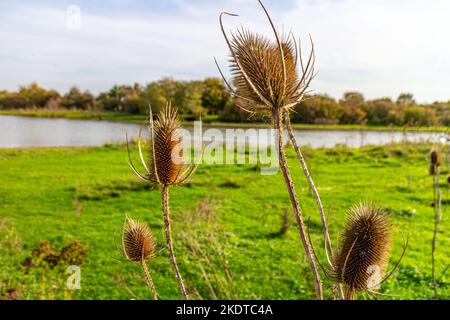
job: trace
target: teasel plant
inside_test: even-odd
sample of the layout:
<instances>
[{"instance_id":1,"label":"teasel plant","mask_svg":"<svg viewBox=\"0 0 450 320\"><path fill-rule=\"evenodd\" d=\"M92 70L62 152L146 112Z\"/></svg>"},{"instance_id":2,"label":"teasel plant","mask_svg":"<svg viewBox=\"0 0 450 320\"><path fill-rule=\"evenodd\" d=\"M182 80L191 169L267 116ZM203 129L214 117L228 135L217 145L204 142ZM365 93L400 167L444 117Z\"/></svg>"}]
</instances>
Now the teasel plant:
<instances>
[{"instance_id":1,"label":"teasel plant","mask_svg":"<svg viewBox=\"0 0 450 320\"><path fill-rule=\"evenodd\" d=\"M316 202L321 220L325 241L325 250L328 262L330 267L334 269L334 265L331 263L331 259L333 259L333 250L331 240L330 238L328 225L324 209L319 192L311 176L306 162L299 145L296 140L292 127L290 117L290 112L288 109L285 113L285 119L286 129L288 133L289 139L296 153L301 165L304 174L309 184L311 190ZM344 299L344 294L342 286L340 283L337 283L337 289L338 295L340 299ZM301 63L303 73L305 73L304 63ZM314 49L312 46L311 56L314 56ZM309 76L312 77L313 73ZM299 61L302 61L301 57Z\"/></svg>"},{"instance_id":2,"label":"teasel plant","mask_svg":"<svg viewBox=\"0 0 450 320\"><path fill-rule=\"evenodd\" d=\"M446 179L447 189L446 194L448 198L450 186L450 174L448 175L447 175Z\"/></svg>"},{"instance_id":3,"label":"teasel plant","mask_svg":"<svg viewBox=\"0 0 450 320\"><path fill-rule=\"evenodd\" d=\"M351 300L355 299L358 292L367 292L371 294L382 295L378 291L382 283L389 279L398 267L406 252L408 244L408 238L404 243L402 254L390 272L386 273L386 269L388 264L392 246L392 225L388 215L384 209L380 206L369 202L362 202L353 205L349 211L344 229L341 235L341 244L331 262L333 267L325 266L319 263L327 277L343 285L344 295L344 300Z\"/></svg>"},{"instance_id":4,"label":"teasel plant","mask_svg":"<svg viewBox=\"0 0 450 320\"><path fill-rule=\"evenodd\" d=\"M440 186L440 172L439 168L442 162L441 157L441 152L439 146L434 146L431 150L429 154L429 172L433 179L433 198L434 220L434 229L432 243L431 254L432 282L432 286L434 293L434 298L438 300L438 282L436 278L436 262L435 255L437 248L437 238L439 231L439 227L442 217L441 202L442 204L441 198L442 198Z\"/></svg>"},{"instance_id":5,"label":"teasel plant","mask_svg":"<svg viewBox=\"0 0 450 320\"><path fill-rule=\"evenodd\" d=\"M166 243L170 259L180 291L182 295L183 299L188 299L186 288L179 270L174 251L170 213L169 202L169 188L172 186L181 185L192 175L196 168L195 164L184 162L184 151L179 129L181 128L177 109L173 108L169 101L166 105L158 114L155 120L153 120L153 115L150 107L149 127L150 125L149 147L150 145L149 161L146 161L143 155L141 142L142 138L142 127L139 132L138 145L139 154L142 164L145 169L145 173L139 172L133 163L131 157L127 139L127 148L130 167L139 178L151 185L160 186L165 229Z\"/></svg>"},{"instance_id":6,"label":"teasel plant","mask_svg":"<svg viewBox=\"0 0 450 320\"><path fill-rule=\"evenodd\" d=\"M153 298L153 300L158 300L158 296L149 270L146 262L156 257L156 246L152 235L148 226L144 223L134 220L127 216L126 216L122 231L122 245L123 253L127 261L135 262L140 264L145 276L146 281Z\"/></svg>"},{"instance_id":7,"label":"teasel plant","mask_svg":"<svg viewBox=\"0 0 450 320\"><path fill-rule=\"evenodd\" d=\"M239 29L229 37L225 31L223 23L223 16L238 16L234 13L222 12L219 17L220 27L231 54L231 63L230 68L233 81L233 87L225 78L216 60L215 61L219 71L225 83L236 100L237 106L251 115L257 115L270 118L275 134L275 141L280 165L293 209L303 247L313 275L315 290L318 299L323 299L323 290L319 271L311 247L299 202L292 177L286 159L283 143L283 118L289 120L289 114L295 105L302 101L314 76L314 63L315 57L313 45L308 59L304 63L294 35L290 33L286 36L280 36L268 12L262 2L258 0L269 22L275 37L275 43L266 37L252 32L243 28ZM328 231L324 213L322 218L327 235ZM297 74L298 63L301 65L302 75ZM290 122L286 122L288 132L292 134ZM301 158L303 167L305 172L306 165L302 156ZM301 150L296 146L297 154ZM309 182L313 181L308 174ZM318 195L316 187L314 195ZM320 197L318 203L321 207Z\"/></svg>"}]
</instances>

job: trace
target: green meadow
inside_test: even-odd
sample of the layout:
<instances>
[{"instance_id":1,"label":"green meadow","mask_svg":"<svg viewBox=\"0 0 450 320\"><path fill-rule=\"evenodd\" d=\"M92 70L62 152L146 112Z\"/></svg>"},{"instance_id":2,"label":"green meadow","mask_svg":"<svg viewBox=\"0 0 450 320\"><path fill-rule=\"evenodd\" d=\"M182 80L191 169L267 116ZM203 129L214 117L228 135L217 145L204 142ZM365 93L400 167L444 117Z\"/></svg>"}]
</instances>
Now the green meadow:
<instances>
[{"instance_id":1,"label":"green meadow","mask_svg":"<svg viewBox=\"0 0 450 320\"><path fill-rule=\"evenodd\" d=\"M180 295L164 245L163 221L159 191L140 182L128 167L126 147L121 144L89 148L48 148L0 150L0 297L27 299L151 299L139 266L125 261L121 252L121 229L126 215L148 223L158 244L157 257L148 263L160 299L179 299ZM259 165L212 165L201 165L186 185L171 188L170 193L175 251L181 272L192 298L199 299L314 299L311 273L300 242L288 197L280 171L274 175L261 175ZM326 208L333 246L337 246L346 218L346 213L353 203L363 200L375 201L385 207L394 226L394 242L389 268L393 267L402 253L404 239L410 239L407 251L399 267L381 287L380 295L359 294L357 299L430 299L433 295L431 284L431 247L434 225L432 178L429 174L427 158L430 145L394 144L380 147L317 149L305 149L308 164ZM441 183L443 216L438 237L437 261L438 291L441 299L450 299L449 275L443 272L450 263L450 224L448 219L450 200L446 179L450 158L445 158L441 168ZM315 202L293 150L288 147L288 158L305 218L310 217L309 228L315 249L322 264L326 264L321 224ZM47 254L35 250L44 239L57 253L76 239L84 248L78 260L81 267L80 289L68 290L65 284L70 274L66 273L67 261L52 263ZM333 282L322 275L327 298L332 299ZM133 146L132 152L137 161L137 148ZM449 149L442 149L444 157Z\"/></svg>"}]
</instances>

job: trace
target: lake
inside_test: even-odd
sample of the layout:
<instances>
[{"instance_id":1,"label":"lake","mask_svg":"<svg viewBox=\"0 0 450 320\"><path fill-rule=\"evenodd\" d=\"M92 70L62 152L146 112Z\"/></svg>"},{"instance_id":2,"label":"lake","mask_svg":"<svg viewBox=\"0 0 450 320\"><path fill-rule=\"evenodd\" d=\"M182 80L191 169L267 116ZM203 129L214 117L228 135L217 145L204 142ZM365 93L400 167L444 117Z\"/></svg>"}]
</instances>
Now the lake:
<instances>
[{"instance_id":1,"label":"lake","mask_svg":"<svg viewBox=\"0 0 450 320\"><path fill-rule=\"evenodd\" d=\"M0 148L52 147L61 146L99 146L111 143L125 143L125 135L127 131L129 137L138 136L139 124L106 121L24 117L18 116L2 116L0 118ZM411 142L430 141L443 143L448 141L448 133L410 131L406 132L401 131L341 130L308 130L295 130L295 135L300 145L309 145L313 147L332 147L338 144L342 144L352 148L367 145L381 145L396 142L406 141ZM213 131L206 131L210 127L203 127L203 133L213 132L218 135L222 134L222 139L226 139L226 130L231 128L225 128L215 127ZM257 140L251 136L248 139L250 145L254 145ZM237 138L238 143L244 143L245 137ZM193 127L185 127L192 133ZM250 128L242 128L246 130Z\"/></svg>"}]
</instances>

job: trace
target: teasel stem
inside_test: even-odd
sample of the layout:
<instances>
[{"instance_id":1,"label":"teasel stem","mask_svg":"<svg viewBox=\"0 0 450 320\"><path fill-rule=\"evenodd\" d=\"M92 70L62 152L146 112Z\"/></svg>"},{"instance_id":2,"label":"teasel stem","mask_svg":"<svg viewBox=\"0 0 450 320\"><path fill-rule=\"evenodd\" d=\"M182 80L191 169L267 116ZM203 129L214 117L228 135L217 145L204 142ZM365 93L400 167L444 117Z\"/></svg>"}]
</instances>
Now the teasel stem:
<instances>
[{"instance_id":1,"label":"teasel stem","mask_svg":"<svg viewBox=\"0 0 450 320\"><path fill-rule=\"evenodd\" d=\"M141 259L141 264L143 271L145 275L146 281L150 290L152 294L153 300L158 300L157 293L155 288L154 283L151 276L146 263L145 259Z\"/></svg>"},{"instance_id":2,"label":"teasel stem","mask_svg":"<svg viewBox=\"0 0 450 320\"><path fill-rule=\"evenodd\" d=\"M181 275L179 271L174 252L173 248L173 244L171 232L171 228L169 210L169 185L162 185L162 199L164 219L165 226L166 240L170 259L175 273L176 279L178 283L180 291L183 297L183 299L188 300L188 296Z\"/></svg>"},{"instance_id":3,"label":"teasel stem","mask_svg":"<svg viewBox=\"0 0 450 320\"><path fill-rule=\"evenodd\" d=\"M303 220L302 215L291 174L287 164L285 153L283 147L283 133L281 112L278 108L273 111L274 118L273 119L273 127L275 131L277 148L279 160L279 162L283 175L293 209L299 233L305 252L306 256L311 268L313 275L316 294L319 300L323 300L323 291L320 276L312 250L309 242L307 236L306 228Z\"/></svg>"},{"instance_id":4,"label":"teasel stem","mask_svg":"<svg viewBox=\"0 0 450 320\"><path fill-rule=\"evenodd\" d=\"M354 289L350 288L346 288L345 293L345 295L342 300L355 300L356 296L356 291Z\"/></svg>"},{"instance_id":5,"label":"teasel stem","mask_svg":"<svg viewBox=\"0 0 450 320\"><path fill-rule=\"evenodd\" d=\"M300 148L294 136L291 124L289 112L287 110L285 113L285 122L287 131L291 142L296 152L302 167L305 176L308 181L316 201L320 215L324 233L326 249L329 255L328 261L333 269L333 265L329 259L333 260L333 251L329 234L328 226L326 221L326 217L319 193L310 174L304 158ZM344 299L344 294L342 286L340 283L337 283L337 287L340 299Z\"/></svg>"},{"instance_id":6,"label":"teasel stem","mask_svg":"<svg viewBox=\"0 0 450 320\"><path fill-rule=\"evenodd\" d=\"M439 226L441 219L441 192L439 182L439 172L437 167L433 176L434 205L435 217L435 224L432 243L432 252L431 256L432 260L432 287L434 291L434 299L438 299L437 283L436 279L435 268L435 253L437 246L437 237L439 230Z\"/></svg>"}]
</instances>

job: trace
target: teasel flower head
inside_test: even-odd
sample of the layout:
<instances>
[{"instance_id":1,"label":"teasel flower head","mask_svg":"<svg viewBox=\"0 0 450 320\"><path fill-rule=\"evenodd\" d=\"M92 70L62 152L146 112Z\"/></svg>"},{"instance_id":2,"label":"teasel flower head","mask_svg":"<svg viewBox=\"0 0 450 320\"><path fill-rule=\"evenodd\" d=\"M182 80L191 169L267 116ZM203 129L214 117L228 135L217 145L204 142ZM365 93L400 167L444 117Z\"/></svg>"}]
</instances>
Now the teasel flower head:
<instances>
[{"instance_id":1,"label":"teasel flower head","mask_svg":"<svg viewBox=\"0 0 450 320\"><path fill-rule=\"evenodd\" d=\"M149 159L147 162L142 154L141 137L142 127L139 132L138 146L141 161L146 172L143 174L138 171L132 162L128 145L128 137L127 140L127 147L129 159L129 163L132 169L139 178L151 184L157 184L165 186L181 184L189 178L195 170L196 166L193 164L186 164L183 159L185 151L181 139L180 131L181 126L179 120L177 109L173 108L169 101L165 107L158 114L154 121L151 109L149 123L150 127L149 152Z\"/></svg>"},{"instance_id":2,"label":"teasel flower head","mask_svg":"<svg viewBox=\"0 0 450 320\"><path fill-rule=\"evenodd\" d=\"M439 170L439 166L441 165L441 153L439 148L437 147L433 147L429 155L429 161L430 163L429 172L431 175L438 174Z\"/></svg>"},{"instance_id":3,"label":"teasel flower head","mask_svg":"<svg viewBox=\"0 0 450 320\"><path fill-rule=\"evenodd\" d=\"M155 257L156 246L148 226L142 222L136 221L127 216L123 227L122 234L122 242L123 252L127 260L130 261L139 262L146 261Z\"/></svg>"},{"instance_id":4,"label":"teasel flower head","mask_svg":"<svg viewBox=\"0 0 450 320\"><path fill-rule=\"evenodd\" d=\"M225 83L235 97L238 107L252 114L271 114L276 111L280 112L291 109L302 100L311 81L314 76L314 64L315 60L314 47L311 39L311 51L306 63L304 63L297 43L292 33L287 36L280 36L262 2L258 0L268 19L275 36L275 42L263 36L249 31L243 28L239 29L229 38L225 32L222 20L223 15L238 16L224 11L220 16L220 23L223 35L231 53L230 66L234 88L228 83L216 61L216 64ZM301 67L302 75L297 74L298 63Z\"/></svg>"},{"instance_id":5,"label":"teasel flower head","mask_svg":"<svg viewBox=\"0 0 450 320\"><path fill-rule=\"evenodd\" d=\"M351 207L345 229L342 234L342 244L333 258L333 278L340 283L345 285L345 299L353 299L357 291L371 291L372 287L376 287L383 281L381 277L385 272L389 259L391 248L392 228L387 215L384 210L379 207L369 203L361 203Z\"/></svg>"}]
</instances>

